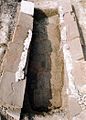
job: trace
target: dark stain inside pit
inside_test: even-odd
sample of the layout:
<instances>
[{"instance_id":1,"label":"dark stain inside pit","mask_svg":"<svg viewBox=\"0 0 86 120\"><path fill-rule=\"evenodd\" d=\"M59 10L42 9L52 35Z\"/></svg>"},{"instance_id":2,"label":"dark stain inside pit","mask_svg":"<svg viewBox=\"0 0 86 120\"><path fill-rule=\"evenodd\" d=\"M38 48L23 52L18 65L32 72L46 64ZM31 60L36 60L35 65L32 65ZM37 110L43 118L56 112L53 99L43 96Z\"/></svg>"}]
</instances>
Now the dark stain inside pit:
<instances>
[{"instance_id":1,"label":"dark stain inside pit","mask_svg":"<svg viewBox=\"0 0 86 120\"><path fill-rule=\"evenodd\" d=\"M45 14L45 13L40 10L36 9L35 11L34 18L34 24L32 42L31 41L30 52L28 68L27 78L26 89L24 102L23 106L22 113L26 113L34 111L42 112L43 111L47 112L48 111L48 107L51 106L50 102L48 101L52 98L51 91L51 87L50 83L51 75L50 70L51 72L51 60L50 56L52 51L51 44L50 40L48 40L47 29L48 22L48 18ZM22 115L21 113L21 117L22 119Z\"/></svg>"}]
</instances>

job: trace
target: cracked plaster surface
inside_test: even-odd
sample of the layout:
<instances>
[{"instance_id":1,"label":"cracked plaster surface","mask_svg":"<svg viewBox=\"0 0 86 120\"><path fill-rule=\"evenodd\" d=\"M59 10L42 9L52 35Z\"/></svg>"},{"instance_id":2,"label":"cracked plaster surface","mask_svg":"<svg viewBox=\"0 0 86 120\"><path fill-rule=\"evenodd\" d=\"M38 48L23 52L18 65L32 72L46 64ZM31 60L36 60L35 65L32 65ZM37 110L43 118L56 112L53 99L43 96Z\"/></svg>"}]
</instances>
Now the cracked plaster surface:
<instances>
[{"instance_id":1,"label":"cracked plaster surface","mask_svg":"<svg viewBox=\"0 0 86 120\"><path fill-rule=\"evenodd\" d=\"M15 81L18 82L20 80L24 80L25 79L25 75L24 71L26 64L28 53L29 46L31 41L32 35L32 31L30 29L28 32L28 37L25 39L23 51L21 56L20 61L18 68L18 70L15 74Z\"/></svg>"}]
</instances>

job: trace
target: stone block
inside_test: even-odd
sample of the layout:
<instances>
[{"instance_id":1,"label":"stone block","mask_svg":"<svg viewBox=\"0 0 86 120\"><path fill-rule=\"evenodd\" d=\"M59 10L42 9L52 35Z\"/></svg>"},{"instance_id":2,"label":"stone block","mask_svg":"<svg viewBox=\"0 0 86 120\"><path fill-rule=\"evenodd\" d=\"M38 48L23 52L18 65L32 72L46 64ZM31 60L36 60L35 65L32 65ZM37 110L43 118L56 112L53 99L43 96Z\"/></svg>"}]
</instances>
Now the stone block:
<instances>
[{"instance_id":1,"label":"stone block","mask_svg":"<svg viewBox=\"0 0 86 120\"><path fill-rule=\"evenodd\" d=\"M73 120L84 120L86 117L86 110L83 111L78 115L74 117L73 116Z\"/></svg>"},{"instance_id":2,"label":"stone block","mask_svg":"<svg viewBox=\"0 0 86 120\"><path fill-rule=\"evenodd\" d=\"M75 83L79 91L83 93L86 93L86 73L85 75L86 69L86 62L84 61L76 61L75 63L74 61L73 68L73 74L75 81Z\"/></svg>"},{"instance_id":3,"label":"stone block","mask_svg":"<svg viewBox=\"0 0 86 120\"><path fill-rule=\"evenodd\" d=\"M30 29L31 31L33 28L33 21L32 23L33 19L31 16L30 16L26 14L22 13L20 13L18 22L17 23L14 33L12 41L20 44L20 45L23 44L24 41L28 34L28 30Z\"/></svg>"},{"instance_id":4,"label":"stone block","mask_svg":"<svg viewBox=\"0 0 86 120\"><path fill-rule=\"evenodd\" d=\"M73 60L77 60L84 59L82 48L80 42L80 38L76 38L70 41L68 41L68 43L71 55Z\"/></svg>"},{"instance_id":5,"label":"stone block","mask_svg":"<svg viewBox=\"0 0 86 120\"><path fill-rule=\"evenodd\" d=\"M41 12L42 10L44 14L49 17L54 15L58 14L58 2L54 0L52 1L53 0L44 1L43 0L35 2L35 7L36 9L40 9Z\"/></svg>"},{"instance_id":6,"label":"stone block","mask_svg":"<svg viewBox=\"0 0 86 120\"><path fill-rule=\"evenodd\" d=\"M67 27L67 38L69 41L74 39L80 36L79 33L76 21L74 20L73 15L72 15L69 13L65 14L64 17L65 23Z\"/></svg>"},{"instance_id":7,"label":"stone block","mask_svg":"<svg viewBox=\"0 0 86 120\"><path fill-rule=\"evenodd\" d=\"M62 6L63 8L64 13L67 13L72 11L71 2L70 0L64 0L66 1L60 0L59 1L59 6Z\"/></svg>"},{"instance_id":8,"label":"stone block","mask_svg":"<svg viewBox=\"0 0 86 120\"><path fill-rule=\"evenodd\" d=\"M20 60L22 51L23 51L23 44L21 45L17 43L15 43L13 42L12 44L12 41L9 45L4 58L3 61L2 65L4 70L7 71L16 73L15 72L17 71Z\"/></svg>"},{"instance_id":9,"label":"stone block","mask_svg":"<svg viewBox=\"0 0 86 120\"><path fill-rule=\"evenodd\" d=\"M61 50L60 49L60 34L59 25L59 20L57 15L53 15L49 17L46 17L43 13L45 12L41 11L42 13L35 11L38 13L36 13L37 15L34 22L35 28L33 32L37 34L33 34L33 38L32 43L33 49L31 50L31 54L29 70L29 74L28 79L29 79L31 84L30 85L29 91L31 91L30 94L30 95L32 99L30 99L32 105L35 105L31 107L35 107L41 109L56 108L61 107L62 103L61 92L62 92L63 82L64 70L63 55ZM41 15L43 19L38 18L37 16L39 16ZM52 9L46 9L49 11ZM40 98L40 102L39 100Z\"/></svg>"},{"instance_id":10,"label":"stone block","mask_svg":"<svg viewBox=\"0 0 86 120\"><path fill-rule=\"evenodd\" d=\"M21 6L19 14L18 19L14 33L12 41L8 44L8 47L5 55L3 61L1 68L2 68L2 74L0 80L0 101L4 107L7 107L7 104L11 110L14 109L14 111L18 109L20 114L21 110L21 109L23 105L24 96L26 83L26 77L24 72L24 78L16 80L16 74L18 70L18 68L21 72L23 69L23 73L27 63L26 61L27 59L29 47L31 40L32 36L33 22L33 18L32 16L34 12L34 4L32 3L29 4L28 1L22 1L28 4L29 8L26 9L24 7L23 9L21 8L25 6ZM20 75L22 74L18 74ZM19 77L21 76L17 76ZM22 61L24 62L21 62Z\"/></svg>"},{"instance_id":11,"label":"stone block","mask_svg":"<svg viewBox=\"0 0 86 120\"><path fill-rule=\"evenodd\" d=\"M26 83L26 79L22 81L21 81L17 83L17 82L13 84L14 90L13 94L10 96L14 99L11 99L11 104L12 102L14 107L15 106L18 108L22 108L23 104L25 91ZM17 96L17 97L16 98L16 96Z\"/></svg>"},{"instance_id":12,"label":"stone block","mask_svg":"<svg viewBox=\"0 0 86 120\"><path fill-rule=\"evenodd\" d=\"M69 112L71 118L75 117L76 115L80 114L81 110L82 112L80 105L78 103L77 99L73 97L69 96L68 102Z\"/></svg>"},{"instance_id":13,"label":"stone block","mask_svg":"<svg viewBox=\"0 0 86 120\"><path fill-rule=\"evenodd\" d=\"M3 103L7 103L11 105L11 100L14 98L11 98L11 94L12 94L14 90L13 86L13 82L15 82L15 73L10 72L6 72L6 70L3 74L2 81L1 79L0 86L0 100L4 101L3 102ZM3 93L3 94L2 95L2 93Z\"/></svg>"}]
</instances>

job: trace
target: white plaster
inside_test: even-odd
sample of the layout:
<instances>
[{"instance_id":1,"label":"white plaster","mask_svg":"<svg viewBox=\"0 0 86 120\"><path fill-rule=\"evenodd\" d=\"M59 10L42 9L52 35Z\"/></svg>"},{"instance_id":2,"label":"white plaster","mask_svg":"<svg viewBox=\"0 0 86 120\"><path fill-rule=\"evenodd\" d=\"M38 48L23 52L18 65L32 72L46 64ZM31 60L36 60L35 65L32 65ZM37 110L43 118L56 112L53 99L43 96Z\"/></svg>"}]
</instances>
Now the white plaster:
<instances>
[{"instance_id":1,"label":"white plaster","mask_svg":"<svg viewBox=\"0 0 86 120\"><path fill-rule=\"evenodd\" d=\"M59 6L60 18L60 24L64 23L64 16L63 18L64 14L62 6Z\"/></svg>"},{"instance_id":2,"label":"white plaster","mask_svg":"<svg viewBox=\"0 0 86 120\"><path fill-rule=\"evenodd\" d=\"M21 2L21 7L20 11L26 14L32 15L33 17L34 11L34 3L27 1L22 0L24 1Z\"/></svg>"},{"instance_id":3,"label":"white plaster","mask_svg":"<svg viewBox=\"0 0 86 120\"><path fill-rule=\"evenodd\" d=\"M69 89L66 89L66 94L69 95Z\"/></svg>"},{"instance_id":4,"label":"white plaster","mask_svg":"<svg viewBox=\"0 0 86 120\"><path fill-rule=\"evenodd\" d=\"M67 74L69 79L68 83L69 85L69 89L71 93L72 94L76 94L77 97L78 93L78 92L75 86L74 82L74 78L72 74L73 67L73 63L72 58L70 52L68 48L68 45L66 41L67 41L67 38L65 38L67 33L66 27L64 26L61 32L61 37L63 41L66 40L65 43L64 45L63 43L63 47L64 59L66 64Z\"/></svg>"},{"instance_id":5,"label":"white plaster","mask_svg":"<svg viewBox=\"0 0 86 120\"><path fill-rule=\"evenodd\" d=\"M73 67L73 63L71 55L68 44L67 43L67 26L65 26L64 18L64 14L63 7L61 6L59 7L60 19L60 23L62 28L61 33L61 42L63 50L64 58L66 66L68 78L69 82L68 80L68 86L69 88L67 90L67 94L70 93L75 96L78 97L79 97L78 93L78 89L77 91L74 81L74 76L72 74Z\"/></svg>"},{"instance_id":6,"label":"white plaster","mask_svg":"<svg viewBox=\"0 0 86 120\"><path fill-rule=\"evenodd\" d=\"M23 80L25 78L24 69L25 68L27 59L28 51L30 44L32 36L32 31L30 29L28 32L28 37L25 39L23 51L21 57L20 64L19 62L18 70L15 75L15 81L18 82L19 80Z\"/></svg>"}]
</instances>

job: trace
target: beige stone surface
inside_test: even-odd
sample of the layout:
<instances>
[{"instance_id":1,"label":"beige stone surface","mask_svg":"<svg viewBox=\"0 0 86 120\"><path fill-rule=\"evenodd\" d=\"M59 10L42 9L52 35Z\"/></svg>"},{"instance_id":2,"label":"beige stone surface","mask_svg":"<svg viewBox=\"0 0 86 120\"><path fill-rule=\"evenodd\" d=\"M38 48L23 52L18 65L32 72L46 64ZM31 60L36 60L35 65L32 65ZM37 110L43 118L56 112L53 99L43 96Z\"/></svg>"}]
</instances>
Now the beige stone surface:
<instances>
[{"instance_id":1,"label":"beige stone surface","mask_svg":"<svg viewBox=\"0 0 86 120\"><path fill-rule=\"evenodd\" d=\"M27 36L26 36L29 29L31 29L32 31L33 27L33 22L32 24L33 18L30 16L26 14L22 13L20 15L19 13L19 18L15 29L14 34L12 41L17 42L15 43L23 44L24 41ZM22 37L22 41L21 39ZM17 31L17 32L16 33L16 31Z\"/></svg>"},{"instance_id":2,"label":"beige stone surface","mask_svg":"<svg viewBox=\"0 0 86 120\"><path fill-rule=\"evenodd\" d=\"M86 110L83 111L78 115L72 118L74 119L71 120L85 120L86 116Z\"/></svg>"},{"instance_id":3,"label":"beige stone surface","mask_svg":"<svg viewBox=\"0 0 86 120\"><path fill-rule=\"evenodd\" d=\"M19 45L19 43L11 42L8 47L7 51L3 60L3 61L2 65L4 70L6 71L13 72L15 73L17 70L18 69L18 65L20 61L21 54L23 50L23 43L21 46L21 42ZM17 40L19 40L18 38Z\"/></svg>"},{"instance_id":4,"label":"beige stone surface","mask_svg":"<svg viewBox=\"0 0 86 120\"><path fill-rule=\"evenodd\" d=\"M42 10L47 12L45 13L49 12L47 13L52 13L52 10L56 11L56 10L58 7L58 2L55 0L51 1L53 0L47 0L49 1L43 0L34 0L35 5L36 6L34 7ZM54 12L54 13L55 13L56 12Z\"/></svg>"},{"instance_id":5,"label":"beige stone surface","mask_svg":"<svg viewBox=\"0 0 86 120\"><path fill-rule=\"evenodd\" d=\"M64 16L65 23L67 27L67 37L68 41L70 41L74 39L79 37L80 35L79 36L79 31L77 25L76 20L74 15L70 13L66 13Z\"/></svg>"},{"instance_id":6,"label":"beige stone surface","mask_svg":"<svg viewBox=\"0 0 86 120\"><path fill-rule=\"evenodd\" d=\"M21 1L21 7L20 12L22 12L26 14L32 15L33 17L34 13L34 3L29 1Z\"/></svg>"},{"instance_id":7,"label":"beige stone surface","mask_svg":"<svg viewBox=\"0 0 86 120\"><path fill-rule=\"evenodd\" d=\"M68 13L70 13L72 11L71 2L70 0L64 0L66 1L62 0L58 0L58 5L63 7L63 10L65 14Z\"/></svg>"},{"instance_id":8,"label":"beige stone surface","mask_svg":"<svg viewBox=\"0 0 86 120\"><path fill-rule=\"evenodd\" d=\"M66 26L67 32L67 41L70 52L73 60L77 60L84 59L83 51L82 48L81 44L81 40L78 28L76 18L75 20L75 16L73 12L72 14L71 11L67 13L64 11L64 22Z\"/></svg>"},{"instance_id":9,"label":"beige stone surface","mask_svg":"<svg viewBox=\"0 0 86 120\"><path fill-rule=\"evenodd\" d=\"M17 82L15 81L16 77L15 79L15 74L18 69L18 68L20 61L21 56L24 48L24 42L27 37L28 33L28 31L33 29L33 20L32 16L28 15L24 13L20 12L18 18L17 24L15 29L12 41L8 44L8 47L5 55L3 59L3 62L1 66L2 71L2 75L0 81L0 104L4 106L2 107L6 107L8 106L10 110L14 109L16 111L18 109L20 113L23 103L25 90L26 84L26 75L25 78L22 80ZM29 48L28 49L29 51Z\"/></svg>"},{"instance_id":10,"label":"beige stone surface","mask_svg":"<svg viewBox=\"0 0 86 120\"><path fill-rule=\"evenodd\" d=\"M80 42L80 38L75 38L75 39L68 41L69 48L73 61L76 61L84 59L82 48Z\"/></svg>"},{"instance_id":11,"label":"beige stone surface","mask_svg":"<svg viewBox=\"0 0 86 120\"><path fill-rule=\"evenodd\" d=\"M73 117L78 115L78 113L79 115L82 110L79 104L78 103L77 99L73 97L69 96L68 103L69 113L71 118L73 118Z\"/></svg>"},{"instance_id":12,"label":"beige stone surface","mask_svg":"<svg viewBox=\"0 0 86 120\"><path fill-rule=\"evenodd\" d=\"M75 83L77 86L79 90L85 85L86 85L86 73L85 75L86 69L86 62L84 61L76 61L75 63L74 61L73 74L73 75L75 79Z\"/></svg>"}]
</instances>

